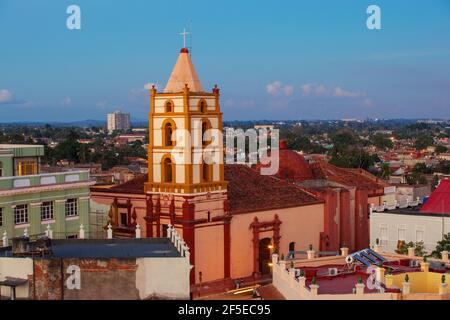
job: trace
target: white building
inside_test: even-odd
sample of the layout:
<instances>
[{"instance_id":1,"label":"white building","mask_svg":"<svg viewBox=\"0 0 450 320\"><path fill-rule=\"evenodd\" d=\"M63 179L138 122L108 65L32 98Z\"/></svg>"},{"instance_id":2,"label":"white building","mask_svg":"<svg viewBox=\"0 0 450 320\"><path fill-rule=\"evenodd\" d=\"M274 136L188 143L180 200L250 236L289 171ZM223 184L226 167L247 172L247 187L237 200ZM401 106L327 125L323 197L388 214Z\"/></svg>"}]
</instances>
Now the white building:
<instances>
[{"instance_id":1,"label":"white building","mask_svg":"<svg viewBox=\"0 0 450 320\"><path fill-rule=\"evenodd\" d=\"M420 209L418 207L421 202L419 196L414 202L407 198L411 195L405 194L404 200L396 201L395 205L384 204L378 207L372 207L370 217L370 241L373 246L378 238L382 249L387 252L394 252L397 248L399 241L410 242L424 242L425 249L429 255L436 247L438 241L442 240L443 236L450 232L450 180L442 180L437 188L426 201Z\"/></svg>"},{"instance_id":2,"label":"white building","mask_svg":"<svg viewBox=\"0 0 450 320\"><path fill-rule=\"evenodd\" d=\"M413 209L407 210L397 210L382 212L372 212L370 218L370 241L371 245L375 245L378 238L383 251L388 252L395 252L399 241L405 241L405 243L414 242L424 242L425 249L428 255L435 249L438 241L442 240L443 235L450 232L450 215L428 213L424 213Z\"/></svg>"},{"instance_id":3,"label":"white building","mask_svg":"<svg viewBox=\"0 0 450 320\"><path fill-rule=\"evenodd\" d=\"M130 114L128 113L123 113L120 111L116 111L113 113L111 113L107 115L107 128L109 133L111 133L116 130L126 131L130 130Z\"/></svg>"}]
</instances>

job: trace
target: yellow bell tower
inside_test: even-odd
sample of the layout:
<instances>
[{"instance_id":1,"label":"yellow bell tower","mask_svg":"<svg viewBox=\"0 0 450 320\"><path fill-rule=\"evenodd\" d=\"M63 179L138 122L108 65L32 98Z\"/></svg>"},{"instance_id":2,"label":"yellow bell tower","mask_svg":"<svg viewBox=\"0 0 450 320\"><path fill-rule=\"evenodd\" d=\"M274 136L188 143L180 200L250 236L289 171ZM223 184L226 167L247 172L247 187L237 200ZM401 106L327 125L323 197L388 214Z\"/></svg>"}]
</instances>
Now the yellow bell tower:
<instances>
[{"instance_id":1,"label":"yellow bell tower","mask_svg":"<svg viewBox=\"0 0 450 320\"><path fill-rule=\"evenodd\" d=\"M154 87L150 89L149 137L148 158L148 180L145 185L146 201L146 228L148 236L165 237L168 225L175 227L189 247L191 264L194 266L191 272L191 283L230 277L230 207L227 196L227 183L224 179L222 124L222 115L219 102L219 90L216 85L210 93L204 91L194 67L187 49L182 48L165 89L159 93ZM213 268L207 267L212 260L218 264Z\"/></svg>"},{"instance_id":2,"label":"yellow bell tower","mask_svg":"<svg viewBox=\"0 0 450 320\"><path fill-rule=\"evenodd\" d=\"M219 102L219 90L216 85L211 92L204 92L187 49L183 48L180 52L179 56L168 82L163 92L159 93L154 87L150 89L149 137L148 160L148 182L146 186L146 192L157 192L189 194L222 190L226 189L226 184L224 180L223 145L221 137L222 127L222 115Z\"/></svg>"}]
</instances>

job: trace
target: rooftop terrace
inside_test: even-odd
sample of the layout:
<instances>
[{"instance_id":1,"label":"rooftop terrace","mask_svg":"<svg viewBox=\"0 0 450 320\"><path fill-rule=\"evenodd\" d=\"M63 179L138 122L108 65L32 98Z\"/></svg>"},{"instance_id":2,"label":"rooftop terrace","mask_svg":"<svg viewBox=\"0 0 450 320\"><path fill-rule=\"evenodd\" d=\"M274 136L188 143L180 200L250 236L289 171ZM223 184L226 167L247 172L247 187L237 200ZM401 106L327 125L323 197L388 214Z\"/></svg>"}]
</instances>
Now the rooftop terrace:
<instances>
[{"instance_id":1,"label":"rooftop terrace","mask_svg":"<svg viewBox=\"0 0 450 320\"><path fill-rule=\"evenodd\" d=\"M100 240L82 239L51 240L51 253L45 255L45 257L58 258L95 258L99 259L118 258L173 257L181 257L179 253L169 238L145 238L141 239L104 239ZM0 257L13 257L12 247L0 248ZM36 244L36 242L30 242L31 250Z\"/></svg>"}]
</instances>

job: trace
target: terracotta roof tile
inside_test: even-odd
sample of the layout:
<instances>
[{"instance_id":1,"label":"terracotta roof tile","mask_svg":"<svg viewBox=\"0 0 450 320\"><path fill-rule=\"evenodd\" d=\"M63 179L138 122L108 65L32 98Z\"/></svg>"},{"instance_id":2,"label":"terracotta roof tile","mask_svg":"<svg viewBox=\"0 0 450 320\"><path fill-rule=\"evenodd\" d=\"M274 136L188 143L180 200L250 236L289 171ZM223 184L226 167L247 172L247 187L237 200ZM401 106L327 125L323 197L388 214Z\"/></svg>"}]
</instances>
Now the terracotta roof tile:
<instances>
[{"instance_id":1,"label":"terracotta roof tile","mask_svg":"<svg viewBox=\"0 0 450 320\"><path fill-rule=\"evenodd\" d=\"M225 165L225 180L229 181L228 188L228 197L232 213L243 213L248 212L300 206L322 202L319 198L302 188L271 176L262 176L259 172L244 165Z\"/></svg>"}]
</instances>

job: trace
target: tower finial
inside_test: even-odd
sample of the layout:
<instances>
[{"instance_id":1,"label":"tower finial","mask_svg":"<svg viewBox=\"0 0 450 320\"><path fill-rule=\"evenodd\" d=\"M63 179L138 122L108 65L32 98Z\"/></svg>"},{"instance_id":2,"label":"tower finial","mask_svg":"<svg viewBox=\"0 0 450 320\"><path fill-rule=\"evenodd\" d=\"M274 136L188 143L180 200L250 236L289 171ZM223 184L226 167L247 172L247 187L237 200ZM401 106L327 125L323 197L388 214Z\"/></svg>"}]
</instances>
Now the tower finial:
<instances>
[{"instance_id":1,"label":"tower finial","mask_svg":"<svg viewBox=\"0 0 450 320\"><path fill-rule=\"evenodd\" d=\"M183 36L183 48L186 48L186 36L190 34L190 33L186 31L186 28L184 28L182 33L179 34Z\"/></svg>"}]
</instances>

